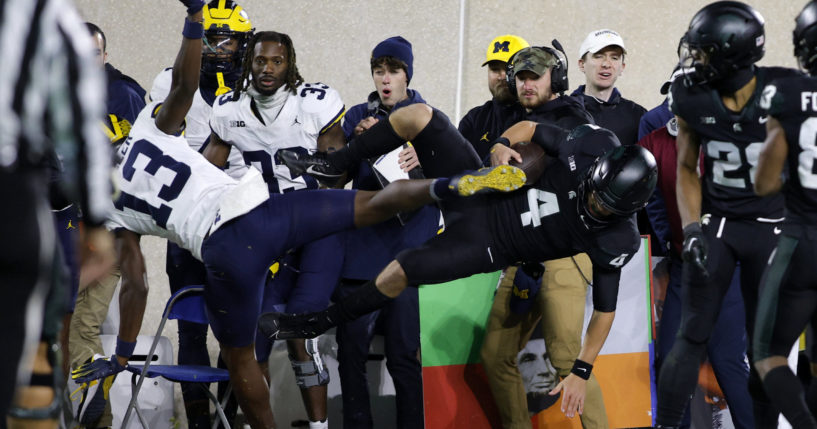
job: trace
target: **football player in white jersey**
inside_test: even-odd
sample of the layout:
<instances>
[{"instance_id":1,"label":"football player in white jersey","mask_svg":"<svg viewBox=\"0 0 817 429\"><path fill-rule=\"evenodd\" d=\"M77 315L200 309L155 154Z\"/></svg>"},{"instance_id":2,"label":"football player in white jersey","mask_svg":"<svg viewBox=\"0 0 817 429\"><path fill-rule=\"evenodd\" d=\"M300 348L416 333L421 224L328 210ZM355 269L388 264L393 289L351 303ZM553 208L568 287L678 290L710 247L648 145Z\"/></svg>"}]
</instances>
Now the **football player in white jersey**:
<instances>
[{"instance_id":1,"label":"football player in white jersey","mask_svg":"<svg viewBox=\"0 0 817 429\"><path fill-rule=\"evenodd\" d=\"M274 159L278 150L295 148L303 153L333 150L345 146L345 137L340 123L345 111L344 105L337 91L322 83L305 83L298 70L293 42L288 35L270 31L256 33L249 43L242 76L235 91L218 97L214 104L210 124L212 134L204 155L218 167L228 160L224 158L239 148L247 165L252 165L261 171L271 194L318 188L317 180L307 175L293 176L288 168ZM343 260L341 236L330 236L308 244L282 261L281 268L269 285L264 297L265 310L279 309L294 313L319 311L327 307L340 275ZM287 341L296 381L301 389L311 429L327 428L327 388L329 373L318 352L317 339ZM273 345L266 337L260 336L257 342L256 356L265 369Z\"/></svg>"},{"instance_id":2,"label":"football player in white jersey","mask_svg":"<svg viewBox=\"0 0 817 429\"><path fill-rule=\"evenodd\" d=\"M185 120L185 139L192 148L199 152L210 137L209 119L215 99L233 88L241 74L241 65L248 42L254 32L247 11L232 0L211 0L203 9L203 23L205 30L198 90ZM171 294L188 285L203 284L205 273L204 266L187 251L168 240L166 259L166 268ZM179 320L179 364L207 365L211 364L206 342L208 325ZM209 401L204 391L198 384L181 383L188 425L192 429L210 427L210 416ZM163 101L168 95L171 85L172 67L164 70L155 78L150 93L150 101ZM231 177L239 179L247 170L240 152L236 149L231 152L224 169ZM235 414L234 400L226 409L229 418ZM219 358L218 366L223 368L225 363ZM227 387L219 385L219 395Z\"/></svg>"},{"instance_id":3,"label":"football player in white jersey","mask_svg":"<svg viewBox=\"0 0 817 429\"><path fill-rule=\"evenodd\" d=\"M436 199L518 189L525 183L525 174L513 167L501 166L451 178L393 182L382 191L322 190L270 195L260 173L252 168L237 182L191 149L183 137L184 121L198 86L203 30L201 9L204 3L200 0L181 0L188 8L181 48L175 63L170 94L163 103L153 102L139 114L128 139L117 151L119 159L115 176L120 189L106 226L116 232L116 246L122 273L120 300L121 318L115 354L108 358L99 358L75 370L71 376L79 383L111 376L124 370L134 350L146 303L148 286L144 260L139 244L140 237L145 234L166 237L189 251L207 267L204 297L211 326L229 370L239 402L252 428L275 428L269 397L269 389L254 355L254 341L265 277L270 264L288 250L333 233L382 221L401 211L411 210ZM401 135L401 138L412 139L417 135Z\"/></svg>"}]
</instances>

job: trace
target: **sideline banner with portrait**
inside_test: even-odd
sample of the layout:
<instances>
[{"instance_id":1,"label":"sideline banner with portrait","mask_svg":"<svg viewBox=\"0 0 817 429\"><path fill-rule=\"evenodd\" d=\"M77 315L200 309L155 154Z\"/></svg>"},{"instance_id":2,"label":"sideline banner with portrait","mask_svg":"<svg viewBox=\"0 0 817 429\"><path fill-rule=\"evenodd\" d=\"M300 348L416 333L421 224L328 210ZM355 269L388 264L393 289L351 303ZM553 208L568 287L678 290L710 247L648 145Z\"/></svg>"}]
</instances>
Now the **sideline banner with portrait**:
<instances>
[{"instance_id":1,"label":"sideline banner with portrait","mask_svg":"<svg viewBox=\"0 0 817 429\"><path fill-rule=\"evenodd\" d=\"M421 286L419 292L424 401L427 428L467 427L474 429L501 427L499 417L479 356L484 331L499 276L499 272L479 275L441 285ZM623 267L615 320L608 338L594 366L594 372L602 388L610 427L652 427L652 405L654 390L650 378L652 339L649 245L644 238L639 251L628 264ZM546 400L542 406L551 405L532 417L533 427L564 428L582 428L578 418L568 419L559 411L559 402L548 404ZM548 368L543 340L533 338L519 356L520 364ZM551 383L544 374L537 382L532 375L526 378L526 387ZM592 300L588 292L585 319L585 327L592 312Z\"/></svg>"}]
</instances>

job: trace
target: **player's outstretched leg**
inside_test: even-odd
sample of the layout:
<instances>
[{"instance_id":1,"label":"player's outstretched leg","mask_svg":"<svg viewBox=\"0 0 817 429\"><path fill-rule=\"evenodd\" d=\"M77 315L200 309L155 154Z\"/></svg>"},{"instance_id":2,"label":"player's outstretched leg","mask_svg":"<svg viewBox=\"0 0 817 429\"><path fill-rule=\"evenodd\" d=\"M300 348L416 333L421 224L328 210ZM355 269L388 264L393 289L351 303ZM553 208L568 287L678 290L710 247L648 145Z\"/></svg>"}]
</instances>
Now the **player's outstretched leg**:
<instances>
[{"instance_id":1,"label":"player's outstretched leg","mask_svg":"<svg viewBox=\"0 0 817 429\"><path fill-rule=\"evenodd\" d=\"M333 185L342 178L345 171L358 164L361 160L376 157L389 152L401 146L418 135L431 120L432 110L429 106L422 104L414 104L400 109L390 116L388 120L380 121L365 132L358 136L342 149L330 153L318 152L311 154L305 154L289 149L280 149L275 156L289 168L293 176L308 174L314 177L326 185Z\"/></svg>"},{"instance_id":2,"label":"player's outstretched leg","mask_svg":"<svg viewBox=\"0 0 817 429\"><path fill-rule=\"evenodd\" d=\"M408 280L405 273L399 263L395 260L388 264L375 279L368 282L335 304L322 311L297 315L280 313L265 313L259 319L259 328L262 333L272 339L313 338L321 334L334 326L352 320L381 308L401 293L408 286Z\"/></svg>"},{"instance_id":3,"label":"player's outstretched leg","mask_svg":"<svg viewBox=\"0 0 817 429\"><path fill-rule=\"evenodd\" d=\"M484 168L476 171L466 172L451 178L412 180L399 180L391 183L380 191L358 191L355 197L354 214L355 227L362 227L384 221L397 213L410 211L432 202L495 192L511 192L522 187L527 179L524 172L515 167L504 165Z\"/></svg>"}]
</instances>

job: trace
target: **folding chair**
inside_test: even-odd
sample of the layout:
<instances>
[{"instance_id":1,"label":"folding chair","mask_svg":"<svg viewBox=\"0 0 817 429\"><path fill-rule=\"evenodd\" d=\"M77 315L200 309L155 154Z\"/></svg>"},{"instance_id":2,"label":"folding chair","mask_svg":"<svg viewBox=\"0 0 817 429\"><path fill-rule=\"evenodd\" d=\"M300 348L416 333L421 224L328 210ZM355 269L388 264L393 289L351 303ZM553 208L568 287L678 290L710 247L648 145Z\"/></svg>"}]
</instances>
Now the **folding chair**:
<instances>
[{"instance_id":1,"label":"folding chair","mask_svg":"<svg viewBox=\"0 0 817 429\"><path fill-rule=\"evenodd\" d=\"M145 361L145 365L128 365L127 370L133 373L134 386L132 396L122 422L122 429L126 429L131 411L134 410L143 428L148 429L145 419L137 405L137 396L145 378L162 377L173 382L206 383L230 381L228 370L198 365L150 365L152 360L163 329L168 319L176 319L205 324L208 323L203 296L203 286L195 285L183 288L172 295L169 299L164 310L163 315ZM204 389L215 407L220 420L225 428L231 429L224 412L224 408L231 392L232 385L229 383L221 404L208 387ZM213 424L213 429L218 425L218 419Z\"/></svg>"}]
</instances>

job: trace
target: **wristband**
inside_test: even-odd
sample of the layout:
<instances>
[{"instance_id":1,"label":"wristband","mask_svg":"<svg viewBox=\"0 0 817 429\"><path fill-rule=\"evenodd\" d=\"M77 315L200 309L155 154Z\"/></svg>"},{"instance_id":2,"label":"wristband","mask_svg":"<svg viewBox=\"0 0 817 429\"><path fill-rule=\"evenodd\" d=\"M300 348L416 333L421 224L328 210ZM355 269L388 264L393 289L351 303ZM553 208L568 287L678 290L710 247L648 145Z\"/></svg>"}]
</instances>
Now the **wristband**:
<instances>
[{"instance_id":1,"label":"wristband","mask_svg":"<svg viewBox=\"0 0 817 429\"><path fill-rule=\"evenodd\" d=\"M493 141L494 145L498 143L510 148L510 141L508 138L502 137L500 137Z\"/></svg>"},{"instance_id":2,"label":"wristband","mask_svg":"<svg viewBox=\"0 0 817 429\"><path fill-rule=\"evenodd\" d=\"M117 337L115 353L118 356L126 358L130 358L133 354L136 346L136 342L128 342L124 341Z\"/></svg>"},{"instance_id":3,"label":"wristband","mask_svg":"<svg viewBox=\"0 0 817 429\"><path fill-rule=\"evenodd\" d=\"M570 372L585 380L588 380L590 376L592 371L593 365L583 361L576 359Z\"/></svg>"},{"instance_id":4,"label":"wristband","mask_svg":"<svg viewBox=\"0 0 817 429\"><path fill-rule=\"evenodd\" d=\"M195 22L185 19L185 23L183 29L182 34L185 38L192 39L201 39L204 34L204 30L202 22Z\"/></svg>"}]
</instances>

